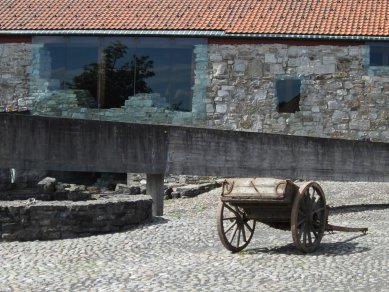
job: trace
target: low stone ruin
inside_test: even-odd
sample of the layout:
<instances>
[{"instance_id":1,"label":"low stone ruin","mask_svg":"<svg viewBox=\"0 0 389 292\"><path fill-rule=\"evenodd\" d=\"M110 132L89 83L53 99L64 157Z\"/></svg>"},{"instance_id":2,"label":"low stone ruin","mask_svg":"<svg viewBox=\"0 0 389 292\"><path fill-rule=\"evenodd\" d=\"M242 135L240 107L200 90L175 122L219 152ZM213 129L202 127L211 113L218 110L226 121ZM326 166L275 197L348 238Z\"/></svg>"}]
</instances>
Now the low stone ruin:
<instances>
[{"instance_id":1,"label":"low stone ruin","mask_svg":"<svg viewBox=\"0 0 389 292\"><path fill-rule=\"evenodd\" d=\"M0 201L0 232L1 240L7 241L16 240L43 240L60 239L93 235L127 230L131 226L151 220L151 209L152 201L150 197L146 196L107 196L101 195L90 200L80 201L42 201L31 198L23 201L19 200L11 201Z\"/></svg>"},{"instance_id":2,"label":"low stone ruin","mask_svg":"<svg viewBox=\"0 0 389 292\"><path fill-rule=\"evenodd\" d=\"M0 191L0 241L48 240L70 238L122 231L126 230L137 224L148 222L152 219L152 198L146 195L146 181L144 175L128 175L127 182L118 182L108 178L99 178L95 184L90 186L58 182L55 178L47 177L43 179L33 188L10 188L6 190ZM179 177L167 177L165 183L165 199L192 197L220 186L215 179L197 177L193 178L181 176Z\"/></svg>"}]
</instances>

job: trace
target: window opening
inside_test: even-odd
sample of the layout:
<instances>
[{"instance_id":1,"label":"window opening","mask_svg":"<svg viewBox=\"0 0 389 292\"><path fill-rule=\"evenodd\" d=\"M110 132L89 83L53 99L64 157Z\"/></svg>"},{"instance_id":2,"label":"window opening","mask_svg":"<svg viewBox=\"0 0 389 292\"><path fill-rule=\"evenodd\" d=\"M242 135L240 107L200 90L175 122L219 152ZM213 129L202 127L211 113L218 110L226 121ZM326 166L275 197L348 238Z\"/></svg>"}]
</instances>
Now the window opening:
<instances>
[{"instance_id":1,"label":"window opening","mask_svg":"<svg viewBox=\"0 0 389 292\"><path fill-rule=\"evenodd\" d=\"M370 66L389 66L389 43L370 43Z\"/></svg>"},{"instance_id":2,"label":"window opening","mask_svg":"<svg viewBox=\"0 0 389 292\"><path fill-rule=\"evenodd\" d=\"M300 110L299 106L300 100L301 80L297 79L280 79L276 81L276 94L278 101L278 112L283 113L294 113Z\"/></svg>"}]
</instances>

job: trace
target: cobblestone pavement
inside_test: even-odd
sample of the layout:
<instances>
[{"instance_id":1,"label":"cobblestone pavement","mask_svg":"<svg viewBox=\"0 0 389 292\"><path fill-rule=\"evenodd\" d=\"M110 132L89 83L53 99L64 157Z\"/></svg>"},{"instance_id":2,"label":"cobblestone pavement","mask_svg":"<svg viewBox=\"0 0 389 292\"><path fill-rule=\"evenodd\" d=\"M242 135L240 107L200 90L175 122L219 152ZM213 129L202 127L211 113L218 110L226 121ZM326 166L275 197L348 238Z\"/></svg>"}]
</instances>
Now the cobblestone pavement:
<instances>
[{"instance_id":1,"label":"cobblestone pavement","mask_svg":"<svg viewBox=\"0 0 389 292\"><path fill-rule=\"evenodd\" d=\"M330 217L330 223L337 224L370 227L366 236L356 233L337 233L324 236L319 249L311 254L303 254L294 249L290 232L276 230L258 223L252 242L243 252L233 254L224 249L218 238L216 228L216 207L219 200L220 188L192 199L166 200L165 216L157 219L154 223L136 228L126 232L68 240L0 243L0 291L389 291L389 258L387 249L389 245L389 206L380 204L389 204L389 183L342 183L322 182L328 204L333 206L367 204L373 205L337 209Z\"/></svg>"}]
</instances>

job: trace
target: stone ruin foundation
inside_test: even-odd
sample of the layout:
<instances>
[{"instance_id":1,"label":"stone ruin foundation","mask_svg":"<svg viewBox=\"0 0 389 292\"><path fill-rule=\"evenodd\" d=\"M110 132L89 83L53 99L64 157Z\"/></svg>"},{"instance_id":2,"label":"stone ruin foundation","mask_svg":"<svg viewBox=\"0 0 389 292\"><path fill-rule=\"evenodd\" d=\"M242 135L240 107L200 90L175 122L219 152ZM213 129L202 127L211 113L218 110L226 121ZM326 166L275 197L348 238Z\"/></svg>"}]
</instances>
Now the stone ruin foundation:
<instances>
[{"instance_id":1,"label":"stone ruin foundation","mask_svg":"<svg viewBox=\"0 0 389 292\"><path fill-rule=\"evenodd\" d=\"M99 234L124 231L136 225L152 221L152 198L146 195L146 174L126 174L126 181L123 181L123 175L102 174L69 172L52 172L55 177L60 178L61 182L52 177L44 177L47 173L30 170L10 170L0 169L0 241L52 240L87 236ZM209 177L165 176L164 200L193 197L221 186L220 182L215 178Z\"/></svg>"},{"instance_id":2,"label":"stone ruin foundation","mask_svg":"<svg viewBox=\"0 0 389 292\"><path fill-rule=\"evenodd\" d=\"M62 193L45 194L20 191L11 193L4 192L0 196L0 241L6 241L49 240L70 238L87 236L105 233L124 231L139 223L149 222L151 218L152 199L148 196L138 195L131 196L116 194L96 194L90 195L71 193L66 194Z\"/></svg>"}]
</instances>

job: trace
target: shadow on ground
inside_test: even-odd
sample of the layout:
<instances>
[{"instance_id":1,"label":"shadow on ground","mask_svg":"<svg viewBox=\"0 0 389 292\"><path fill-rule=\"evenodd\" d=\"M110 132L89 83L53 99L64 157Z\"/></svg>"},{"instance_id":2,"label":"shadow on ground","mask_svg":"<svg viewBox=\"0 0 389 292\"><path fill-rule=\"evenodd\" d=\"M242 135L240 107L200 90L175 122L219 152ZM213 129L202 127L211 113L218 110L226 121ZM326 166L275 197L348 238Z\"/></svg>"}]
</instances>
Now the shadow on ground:
<instances>
[{"instance_id":1,"label":"shadow on ground","mask_svg":"<svg viewBox=\"0 0 389 292\"><path fill-rule=\"evenodd\" d=\"M332 207L330 207L330 214L347 213L360 212L367 211L380 210L389 209L389 204L357 204L355 205L344 205Z\"/></svg>"},{"instance_id":2,"label":"shadow on ground","mask_svg":"<svg viewBox=\"0 0 389 292\"><path fill-rule=\"evenodd\" d=\"M263 248L247 249L242 252L248 254L258 254L262 253L275 254L300 255L309 256L318 256L322 255L327 256L340 256L345 255L362 253L366 252L370 250L370 248L365 247L356 242L351 242L355 239L366 235L358 235L343 241L328 243L324 242L320 243L319 247L315 252L306 254L301 252L292 244L282 246L273 248ZM330 236L329 234L325 236Z\"/></svg>"}]
</instances>

